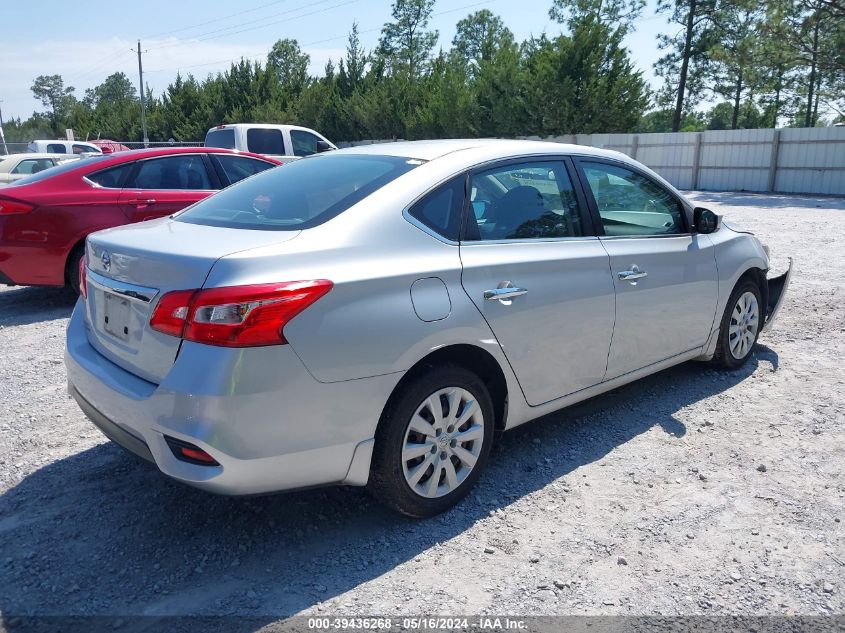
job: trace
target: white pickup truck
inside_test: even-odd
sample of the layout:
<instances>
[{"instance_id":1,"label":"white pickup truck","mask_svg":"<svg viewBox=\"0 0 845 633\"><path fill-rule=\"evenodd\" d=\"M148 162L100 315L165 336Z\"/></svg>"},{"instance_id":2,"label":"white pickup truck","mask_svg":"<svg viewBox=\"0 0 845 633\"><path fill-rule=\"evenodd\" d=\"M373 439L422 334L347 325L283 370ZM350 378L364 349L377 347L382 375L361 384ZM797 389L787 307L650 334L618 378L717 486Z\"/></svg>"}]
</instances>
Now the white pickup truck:
<instances>
[{"instance_id":1,"label":"white pickup truck","mask_svg":"<svg viewBox=\"0 0 845 633\"><path fill-rule=\"evenodd\" d=\"M239 150L260 154L285 162L324 151L337 149L335 145L314 130L294 125L260 124L223 124L207 130L204 146Z\"/></svg>"}]
</instances>

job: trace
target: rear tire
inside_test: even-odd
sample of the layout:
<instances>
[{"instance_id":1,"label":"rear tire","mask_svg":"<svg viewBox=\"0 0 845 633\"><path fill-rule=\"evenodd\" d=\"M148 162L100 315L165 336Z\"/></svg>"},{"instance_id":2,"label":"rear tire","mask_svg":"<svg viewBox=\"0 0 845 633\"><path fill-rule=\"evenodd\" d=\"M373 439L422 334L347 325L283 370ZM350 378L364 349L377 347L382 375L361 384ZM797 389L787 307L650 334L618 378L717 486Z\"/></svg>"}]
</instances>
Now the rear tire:
<instances>
[{"instance_id":1,"label":"rear tire","mask_svg":"<svg viewBox=\"0 0 845 633\"><path fill-rule=\"evenodd\" d=\"M76 246L69 255L67 260L65 272L65 278L68 285L77 295L80 294L80 286L79 271L80 261L85 253L84 243Z\"/></svg>"},{"instance_id":2,"label":"rear tire","mask_svg":"<svg viewBox=\"0 0 845 633\"><path fill-rule=\"evenodd\" d=\"M418 518L430 517L449 509L465 497L480 476L488 458L493 441L494 415L492 401L486 386L476 374L455 364L427 368L392 396L385 409L377 430L368 488L375 497L388 506L409 517Z\"/></svg>"},{"instance_id":3,"label":"rear tire","mask_svg":"<svg viewBox=\"0 0 845 633\"><path fill-rule=\"evenodd\" d=\"M763 324L762 301L760 288L754 281L746 279L737 285L731 295L722 318L713 364L721 369L732 369L740 367L750 358Z\"/></svg>"}]
</instances>

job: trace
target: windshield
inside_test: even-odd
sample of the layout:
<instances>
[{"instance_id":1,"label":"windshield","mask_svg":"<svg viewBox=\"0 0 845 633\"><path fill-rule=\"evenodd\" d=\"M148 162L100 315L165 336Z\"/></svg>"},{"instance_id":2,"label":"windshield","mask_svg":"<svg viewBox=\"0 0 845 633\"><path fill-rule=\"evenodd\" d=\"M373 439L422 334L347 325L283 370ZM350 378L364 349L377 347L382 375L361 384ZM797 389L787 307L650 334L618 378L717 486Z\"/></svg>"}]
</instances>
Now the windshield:
<instances>
[{"instance_id":1,"label":"windshield","mask_svg":"<svg viewBox=\"0 0 845 633\"><path fill-rule=\"evenodd\" d=\"M54 167L49 168L27 177L20 179L9 185L9 187L18 186L39 182L47 179L82 167L91 165L96 161L101 161L109 158L109 155L96 155L66 162Z\"/></svg>"},{"instance_id":2,"label":"windshield","mask_svg":"<svg viewBox=\"0 0 845 633\"><path fill-rule=\"evenodd\" d=\"M414 168L421 161L393 156L332 154L310 157L259 174L202 201L176 216L177 221L221 227L266 230L299 230L314 227L336 216L385 185Z\"/></svg>"}]
</instances>

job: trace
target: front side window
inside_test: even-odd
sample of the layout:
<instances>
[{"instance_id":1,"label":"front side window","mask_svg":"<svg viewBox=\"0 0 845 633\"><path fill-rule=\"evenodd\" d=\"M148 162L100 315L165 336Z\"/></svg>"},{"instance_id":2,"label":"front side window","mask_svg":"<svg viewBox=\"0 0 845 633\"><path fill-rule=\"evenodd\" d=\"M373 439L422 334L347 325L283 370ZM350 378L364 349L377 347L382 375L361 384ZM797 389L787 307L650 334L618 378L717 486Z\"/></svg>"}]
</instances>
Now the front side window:
<instances>
[{"instance_id":1,"label":"front side window","mask_svg":"<svg viewBox=\"0 0 845 633\"><path fill-rule=\"evenodd\" d=\"M302 157L312 155L318 152L317 143L320 139L312 133L299 130L290 130L290 136L294 155Z\"/></svg>"},{"instance_id":2,"label":"front side window","mask_svg":"<svg viewBox=\"0 0 845 633\"><path fill-rule=\"evenodd\" d=\"M458 241L461 227L461 214L465 196L465 178L463 174L428 194L409 209L409 214L430 229L449 240Z\"/></svg>"},{"instance_id":3,"label":"front side window","mask_svg":"<svg viewBox=\"0 0 845 633\"><path fill-rule=\"evenodd\" d=\"M576 197L573 186L563 163L556 161L545 161L506 165L475 173L471 179L470 191L471 211L468 215L465 240L542 239L579 236L583 235Z\"/></svg>"},{"instance_id":4,"label":"front side window","mask_svg":"<svg viewBox=\"0 0 845 633\"><path fill-rule=\"evenodd\" d=\"M683 210L680 203L670 192L644 176L624 167L602 163L581 162L583 169L601 219L605 234L609 236L637 236L681 234L685 232L682 216Z\"/></svg>"},{"instance_id":5,"label":"front side window","mask_svg":"<svg viewBox=\"0 0 845 633\"><path fill-rule=\"evenodd\" d=\"M208 190L213 189L201 155L197 154L172 156L139 161L137 173L125 186L129 188L159 190Z\"/></svg>"},{"instance_id":6,"label":"front side window","mask_svg":"<svg viewBox=\"0 0 845 633\"><path fill-rule=\"evenodd\" d=\"M373 155L329 155L325 154L289 163L277 169L271 169L230 187L192 206L176 216L176 221L213 226L260 230L300 230L317 226L340 214L379 189L414 168L421 162L400 157Z\"/></svg>"},{"instance_id":7,"label":"front side window","mask_svg":"<svg viewBox=\"0 0 845 633\"><path fill-rule=\"evenodd\" d=\"M22 174L29 175L34 174L54 166L54 163L52 159L27 159L22 161L10 172L13 174Z\"/></svg>"},{"instance_id":8,"label":"front side window","mask_svg":"<svg viewBox=\"0 0 845 633\"><path fill-rule=\"evenodd\" d=\"M233 184L248 177L276 166L274 164L261 160L245 156L219 155L211 154L211 159L217 163L222 169L229 183Z\"/></svg>"},{"instance_id":9,"label":"front side window","mask_svg":"<svg viewBox=\"0 0 845 633\"><path fill-rule=\"evenodd\" d=\"M257 128L252 128L247 131L247 145L248 151L255 153L269 155L285 155L283 139L281 131L277 129Z\"/></svg>"}]
</instances>

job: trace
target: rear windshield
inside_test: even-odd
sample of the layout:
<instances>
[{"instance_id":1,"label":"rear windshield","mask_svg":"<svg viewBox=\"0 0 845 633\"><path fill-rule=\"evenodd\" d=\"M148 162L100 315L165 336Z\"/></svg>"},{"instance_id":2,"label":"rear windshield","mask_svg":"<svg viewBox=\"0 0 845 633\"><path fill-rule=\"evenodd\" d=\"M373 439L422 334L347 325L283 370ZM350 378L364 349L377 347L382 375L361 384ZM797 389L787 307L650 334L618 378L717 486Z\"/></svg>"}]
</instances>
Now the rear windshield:
<instances>
[{"instance_id":1,"label":"rear windshield","mask_svg":"<svg viewBox=\"0 0 845 633\"><path fill-rule=\"evenodd\" d=\"M228 149L235 149L235 136L234 129L221 129L219 130L212 130L208 132L205 141L205 146Z\"/></svg>"},{"instance_id":2,"label":"rear windshield","mask_svg":"<svg viewBox=\"0 0 845 633\"><path fill-rule=\"evenodd\" d=\"M91 165L96 161L101 161L110 158L108 155L97 155L89 157L85 157L78 160L73 160L66 162L54 167L49 168L27 177L16 181L12 184L8 185L9 187L18 186L39 182L58 175L72 171L79 168Z\"/></svg>"},{"instance_id":3,"label":"rear windshield","mask_svg":"<svg viewBox=\"0 0 845 633\"><path fill-rule=\"evenodd\" d=\"M300 230L317 226L336 216L385 185L414 168L420 161L391 156L326 154L307 158L258 174L196 204L176 216L177 221L220 227L265 230Z\"/></svg>"}]
</instances>

